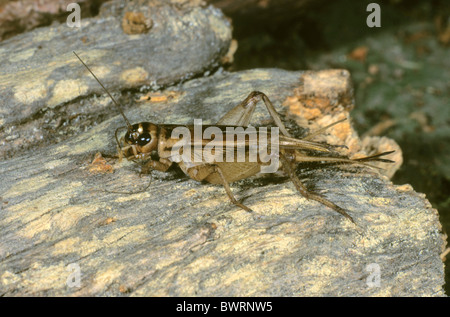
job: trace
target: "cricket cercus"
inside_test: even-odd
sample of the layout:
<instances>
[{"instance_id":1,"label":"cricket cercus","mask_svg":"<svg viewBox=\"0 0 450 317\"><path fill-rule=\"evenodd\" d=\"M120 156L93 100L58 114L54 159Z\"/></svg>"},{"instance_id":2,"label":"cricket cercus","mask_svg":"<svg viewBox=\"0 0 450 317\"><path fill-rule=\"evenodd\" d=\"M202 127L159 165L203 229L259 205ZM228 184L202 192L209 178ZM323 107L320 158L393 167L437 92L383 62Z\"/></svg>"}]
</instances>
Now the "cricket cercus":
<instances>
[{"instance_id":1,"label":"cricket cercus","mask_svg":"<svg viewBox=\"0 0 450 317\"><path fill-rule=\"evenodd\" d=\"M382 157L395 151L390 151L356 159L339 156L320 156L320 153L333 153L333 146L310 140L332 126L345 120L339 120L300 139L294 138L289 134L269 98L263 92L253 91L240 103L223 116L215 125L199 125L157 124L146 122L131 124L114 98L77 54L73 52L110 97L125 120L127 132L119 141L117 136L118 128L115 133L116 141L119 147L120 154L131 160L145 160L144 169L153 169L166 172L172 164L177 163L183 172L194 180L223 185L228 196L232 203L247 211L252 209L237 201L230 188L229 183L243 179L262 172L274 172L281 168L290 178L299 192L305 197L319 202L329 207L355 223L352 217L341 207L321 196L306 189L295 173L296 164L302 162L322 162L371 166L366 162L377 161L388 163L394 162ZM248 126L257 103L262 100L276 125L269 132L267 128L256 129Z\"/></svg>"}]
</instances>

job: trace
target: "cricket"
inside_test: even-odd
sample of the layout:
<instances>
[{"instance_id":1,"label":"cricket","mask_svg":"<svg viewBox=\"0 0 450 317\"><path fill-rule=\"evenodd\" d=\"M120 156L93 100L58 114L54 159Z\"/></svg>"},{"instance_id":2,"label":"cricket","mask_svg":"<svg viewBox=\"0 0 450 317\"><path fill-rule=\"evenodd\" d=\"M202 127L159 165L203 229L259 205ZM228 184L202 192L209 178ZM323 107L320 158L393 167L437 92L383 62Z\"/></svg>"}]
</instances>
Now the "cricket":
<instances>
[{"instance_id":1,"label":"cricket","mask_svg":"<svg viewBox=\"0 0 450 317\"><path fill-rule=\"evenodd\" d=\"M345 120L340 120L311 133L302 138L294 138L287 130L274 106L264 93L254 90L241 102L224 115L215 125L201 125L157 124L149 122L130 123L119 104L91 70L77 54L73 52L109 96L123 118L126 125L115 130L115 137L120 156L130 160L144 162L143 170L147 171L156 170L165 172L175 163L187 176L197 181L202 181L223 186L227 195L232 203L246 211L253 212L250 208L236 199L230 187L230 183L250 177L260 173L274 172L280 169L290 178L298 192L305 198L319 202L345 217L355 225L354 219L344 209L320 195L309 191L296 175L296 165L303 162L320 162L342 164L353 164L377 168L367 163L375 161L393 164L393 161L383 157L395 151L382 152L362 158L352 159L339 155L333 149L337 146L312 141L314 137L324 133L327 129ZM275 129L249 129L250 120L257 105L261 100L275 123ZM125 135L119 139L118 134L119 129L126 129Z\"/></svg>"}]
</instances>

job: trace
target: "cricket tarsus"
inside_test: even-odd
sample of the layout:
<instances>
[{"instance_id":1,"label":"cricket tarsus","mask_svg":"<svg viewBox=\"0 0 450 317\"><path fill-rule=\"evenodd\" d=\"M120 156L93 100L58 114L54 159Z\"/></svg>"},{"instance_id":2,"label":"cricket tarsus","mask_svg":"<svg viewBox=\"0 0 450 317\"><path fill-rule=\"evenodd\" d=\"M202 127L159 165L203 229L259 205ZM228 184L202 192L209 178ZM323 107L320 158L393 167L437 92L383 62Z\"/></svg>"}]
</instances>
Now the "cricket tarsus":
<instances>
[{"instance_id":1,"label":"cricket tarsus","mask_svg":"<svg viewBox=\"0 0 450 317\"><path fill-rule=\"evenodd\" d=\"M252 176L258 173L261 167L260 162L246 162L242 163L236 162L203 162L192 164L187 164L183 161L177 161L172 157L171 148L179 139L172 137L170 131L179 125L169 125L165 124L159 125L148 122L143 122L131 125L117 102L94 74L75 52L73 52L106 92L116 106L126 123L127 127L127 132L120 142L117 133L120 128L116 130L115 135L119 148L119 156L124 156L130 160L148 160L142 169L146 171L157 170L165 172L175 162L191 179L222 185L232 203L246 211L251 212L250 208L241 203L233 196L229 183ZM373 167L366 162L375 161L387 163L394 162L381 157L392 153L393 151L385 152L358 159L351 159L343 157L320 156L309 154L305 154L304 150L311 150L319 152L329 152L334 146L310 141L314 137L322 133L327 129L346 120L342 119L311 133L303 138L297 139L291 137L281 120L279 115L270 100L263 92L253 91L240 103L229 111L217 122L216 126L223 128L227 126L238 126L247 127L258 102L263 101L268 111L282 134L284 144L280 148L279 156L282 168L292 181L298 192L306 198L314 200L332 209L342 215L355 224L354 219L342 208L332 202L317 194L309 192L297 176L295 172L295 164L303 162L321 162L351 164L356 164ZM156 153L156 159L152 159L152 153Z\"/></svg>"}]
</instances>

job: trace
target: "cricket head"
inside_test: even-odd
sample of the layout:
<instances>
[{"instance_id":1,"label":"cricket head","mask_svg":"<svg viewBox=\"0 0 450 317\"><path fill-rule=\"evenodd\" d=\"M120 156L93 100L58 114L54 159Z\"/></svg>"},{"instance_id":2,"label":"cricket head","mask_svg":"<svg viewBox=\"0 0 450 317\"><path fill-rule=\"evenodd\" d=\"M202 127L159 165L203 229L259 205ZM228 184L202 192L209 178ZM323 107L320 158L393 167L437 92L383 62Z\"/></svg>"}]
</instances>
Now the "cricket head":
<instances>
[{"instance_id":1,"label":"cricket head","mask_svg":"<svg viewBox=\"0 0 450 317\"><path fill-rule=\"evenodd\" d=\"M144 158L146 153L149 155L152 151L157 150L158 142L158 134L157 136L158 129L156 125L152 123L146 122L143 122L131 125L127 129L127 131L122 139L123 146L122 147L118 141L121 151L126 158Z\"/></svg>"},{"instance_id":2,"label":"cricket head","mask_svg":"<svg viewBox=\"0 0 450 317\"><path fill-rule=\"evenodd\" d=\"M157 135L157 126L148 122L144 122L131 125L121 108L118 102L117 102L106 88L92 71L78 55L75 51L74 54L92 75L99 84L111 99L124 119L126 124L127 132L120 142L118 141L117 132L122 128L118 128L115 133L116 142L119 148L120 155L124 155L128 159L137 159L144 158L152 153L152 151L157 149L158 140ZM122 143L124 143L122 147Z\"/></svg>"}]
</instances>

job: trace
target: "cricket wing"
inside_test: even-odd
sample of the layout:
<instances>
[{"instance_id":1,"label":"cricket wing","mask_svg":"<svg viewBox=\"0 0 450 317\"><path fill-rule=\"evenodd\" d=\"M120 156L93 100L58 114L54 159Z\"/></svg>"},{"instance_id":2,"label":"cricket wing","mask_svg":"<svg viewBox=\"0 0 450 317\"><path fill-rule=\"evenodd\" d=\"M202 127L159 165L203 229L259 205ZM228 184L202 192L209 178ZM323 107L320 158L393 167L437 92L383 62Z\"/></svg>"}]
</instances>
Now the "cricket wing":
<instances>
[{"instance_id":1,"label":"cricket wing","mask_svg":"<svg viewBox=\"0 0 450 317\"><path fill-rule=\"evenodd\" d=\"M199 163L229 162L236 158L236 153L241 153L240 158L243 158L242 153L250 153L258 156L261 151L272 152L277 149L272 144L273 140L278 141L278 149L306 150L311 150L323 152L331 152L328 145L306 140L298 139L282 135L274 135L272 130L266 128L263 130L252 127L245 128L236 126L218 126L203 125L199 131L195 131L196 127L192 125L181 126L187 129L186 130L187 134L181 138L173 136L170 132L173 128L180 126L164 125L165 129L170 136L165 143L167 146L163 149L175 153L185 154L186 161L191 158L192 162ZM242 159L238 160L242 163Z\"/></svg>"},{"instance_id":2,"label":"cricket wing","mask_svg":"<svg viewBox=\"0 0 450 317\"><path fill-rule=\"evenodd\" d=\"M222 125L241 126L246 127L249 123L256 106L256 102L250 103L246 103L247 99L246 99L226 113L217 123L217 125Z\"/></svg>"}]
</instances>

